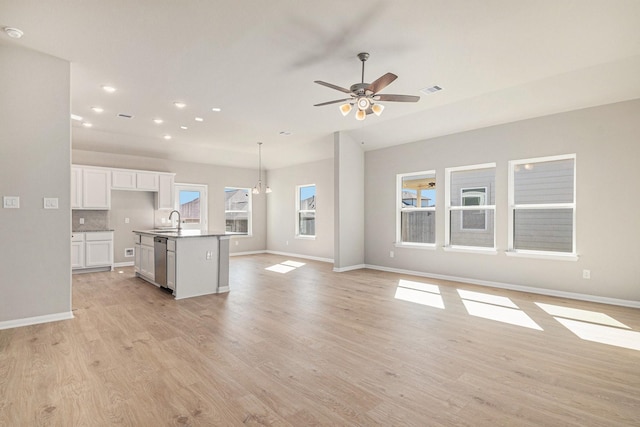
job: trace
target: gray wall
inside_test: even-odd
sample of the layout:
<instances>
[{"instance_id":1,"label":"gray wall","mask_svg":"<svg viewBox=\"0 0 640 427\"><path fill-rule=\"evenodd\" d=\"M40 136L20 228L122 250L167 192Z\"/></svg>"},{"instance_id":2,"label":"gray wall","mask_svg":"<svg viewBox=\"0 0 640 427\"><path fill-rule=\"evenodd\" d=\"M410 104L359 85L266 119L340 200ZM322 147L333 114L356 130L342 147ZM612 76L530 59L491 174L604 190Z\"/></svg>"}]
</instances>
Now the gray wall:
<instances>
[{"instance_id":1,"label":"gray wall","mask_svg":"<svg viewBox=\"0 0 640 427\"><path fill-rule=\"evenodd\" d=\"M0 196L20 196L20 209L0 209L0 233L3 248L0 260L0 323L41 316L68 317L71 312L71 290L70 245L71 223L70 194L70 64L65 61L28 50L0 45L0 151ZM43 197L58 198L58 209L43 209Z\"/></svg>"},{"instance_id":2,"label":"gray wall","mask_svg":"<svg viewBox=\"0 0 640 427\"><path fill-rule=\"evenodd\" d=\"M328 159L269 171L267 182L274 191L266 196L268 202L267 219L268 217L267 250L301 255L329 260L333 260L334 238L334 192L333 159ZM316 240L295 239L296 203L296 185L316 184Z\"/></svg>"},{"instance_id":3,"label":"gray wall","mask_svg":"<svg viewBox=\"0 0 640 427\"><path fill-rule=\"evenodd\" d=\"M640 235L640 198L635 196L635 186L640 180L640 169L637 164L640 157L640 100L626 102L554 115L497 126L369 152L365 156L365 222L366 264L374 266L448 276L634 301L640 301L640 246L637 242ZM394 247L396 216L395 196L396 174L435 169L438 182L444 182L444 168L485 163L496 162L496 235L497 255L489 255L443 251L444 235L444 187L438 187L436 251ZM506 257L508 224L507 194L508 161L521 159L577 153L577 262L513 257ZM591 271L591 280L582 279L583 268ZM395 257L390 259L389 250L395 250Z\"/></svg>"},{"instance_id":4,"label":"gray wall","mask_svg":"<svg viewBox=\"0 0 640 427\"><path fill-rule=\"evenodd\" d=\"M334 136L334 165L336 204L334 211L336 224L335 231L335 254L334 269L339 271L364 266L364 155L361 145L350 137L342 133L336 132Z\"/></svg>"},{"instance_id":5,"label":"gray wall","mask_svg":"<svg viewBox=\"0 0 640 427\"><path fill-rule=\"evenodd\" d=\"M72 150L72 160L74 164L155 171L176 173L175 183L200 184L208 184L208 230L224 232L225 228L224 209L224 187L245 187L250 188L255 185L257 170L167 160L154 158L76 150ZM247 252L264 250L266 246L266 222L265 215L266 207L264 194L253 198L253 237L231 237L230 252ZM118 233L124 224L120 221L111 221L110 225ZM155 211L154 216L158 218L168 216L168 211ZM142 191L139 197L145 197Z\"/></svg>"}]
</instances>

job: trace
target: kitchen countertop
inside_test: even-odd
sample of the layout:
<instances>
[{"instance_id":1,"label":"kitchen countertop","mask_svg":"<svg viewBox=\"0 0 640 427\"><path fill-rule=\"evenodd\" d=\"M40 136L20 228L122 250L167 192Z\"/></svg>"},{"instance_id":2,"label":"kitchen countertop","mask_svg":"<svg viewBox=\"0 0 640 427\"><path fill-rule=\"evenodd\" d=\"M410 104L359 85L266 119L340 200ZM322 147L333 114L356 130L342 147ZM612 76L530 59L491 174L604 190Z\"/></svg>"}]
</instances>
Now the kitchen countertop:
<instances>
[{"instance_id":1,"label":"kitchen countertop","mask_svg":"<svg viewBox=\"0 0 640 427\"><path fill-rule=\"evenodd\" d=\"M209 237L230 238L230 236L223 233L212 231L212 232L195 229L183 229L179 231L174 229L170 230L162 229L154 229L152 230L134 230L133 232L138 234L142 234L154 236L167 237L179 238L188 237Z\"/></svg>"},{"instance_id":2,"label":"kitchen countertop","mask_svg":"<svg viewBox=\"0 0 640 427\"><path fill-rule=\"evenodd\" d=\"M115 230L113 229L83 229L81 230L72 230L72 233L89 232L112 232Z\"/></svg>"}]
</instances>

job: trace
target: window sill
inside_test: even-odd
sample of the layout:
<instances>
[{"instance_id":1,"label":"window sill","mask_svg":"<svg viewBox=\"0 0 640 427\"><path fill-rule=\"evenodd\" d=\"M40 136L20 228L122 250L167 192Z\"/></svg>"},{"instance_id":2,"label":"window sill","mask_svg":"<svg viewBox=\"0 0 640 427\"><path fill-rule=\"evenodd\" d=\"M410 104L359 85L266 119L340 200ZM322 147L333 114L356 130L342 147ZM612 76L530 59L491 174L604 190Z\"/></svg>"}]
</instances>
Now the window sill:
<instances>
[{"instance_id":1,"label":"window sill","mask_svg":"<svg viewBox=\"0 0 640 427\"><path fill-rule=\"evenodd\" d=\"M427 244L411 243L407 243L398 242L394 243L394 247L401 248L419 249L422 250L435 250L437 245L433 244Z\"/></svg>"},{"instance_id":2,"label":"window sill","mask_svg":"<svg viewBox=\"0 0 640 427\"><path fill-rule=\"evenodd\" d=\"M307 240L316 240L316 236L310 236L298 235L294 237L296 238L294 239Z\"/></svg>"},{"instance_id":3,"label":"window sill","mask_svg":"<svg viewBox=\"0 0 640 427\"><path fill-rule=\"evenodd\" d=\"M443 251L450 252L471 253L489 255L497 255L498 251L494 248L475 247L467 246L444 246Z\"/></svg>"},{"instance_id":4,"label":"window sill","mask_svg":"<svg viewBox=\"0 0 640 427\"><path fill-rule=\"evenodd\" d=\"M225 232L225 235L229 236L238 237L252 237L252 235L248 233L232 232Z\"/></svg>"},{"instance_id":5,"label":"window sill","mask_svg":"<svg viewBox=\"0 0 640 427\"><path fill-rule=\"evenodd\" d=\"M551 260L572 261L579 261L579 256L575 254L569 254L554 252L523 251L509 250L505 252L507 256L516 257L526 258L543 259Z\"/></svg>"}]
</instances>

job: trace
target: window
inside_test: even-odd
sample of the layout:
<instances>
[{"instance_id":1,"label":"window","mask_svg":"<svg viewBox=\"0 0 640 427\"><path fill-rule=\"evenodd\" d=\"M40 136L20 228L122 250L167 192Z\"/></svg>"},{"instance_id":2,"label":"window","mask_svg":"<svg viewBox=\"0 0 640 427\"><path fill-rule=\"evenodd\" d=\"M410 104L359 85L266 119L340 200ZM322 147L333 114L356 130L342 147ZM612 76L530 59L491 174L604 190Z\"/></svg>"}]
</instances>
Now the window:
<instances>
[{"instance_id":1,"label":"window","mask_svg":"<svg viewBox=\"0 0 640 427\"><path fill-rule=\"evenodd\" d=\"M397 194L399 208L397 218L396 241L401 244L428 245L435 245L435 218L436 184L435 171L429 171L407 174L401 174L397 176L398 187Z\"/></svg>"},{"instance_id":2,"label":"window","mask_svg":"<svg viewBox=\"0 0 640 427\"><path fill-rule=\"evenodd\" d=\"M296 237L301 238L315 238L316 199L316 187L314 183L310 185L302 185L296 187L296 213L297 217L296 224Z\"/></svg>"},{"instance_id":3,"label":"window","mask_svg":"<svg viewBox=\"0 0 640 427\"><path fill-rule=\"evenodd\" d=\"M495 249L495 163L446 169L446 207L447 211L446 224L446 234L445 247L458 247L478 249Z\"/></svg>"},{"instance_id":4,"label":"window","mask_svg":"<svg viewBox=\"0 0 640 427\"><path fill-rule=\"evenodd\" d=\"M509 248L511 252L569 255L576 255L575 234L575 154L571 155L511 161L509 165L510 172L509 213Z\"/></svg>"},{"instance_id":5,"label":"window","mask_svg":"<svg viewBox=\"0 0 640 427\"><path fill-rule=\"evenodd\" d=\"M228 234L238 234L251 235L251 189L245 188L225 187L225 232Z\"/></svg>"},{"instance_id":6,"label":"window","mask_svg":"<svg viewBox=\"0 0 640 427\"><path fill-rule=\"evenodd\" d=\"M188 229L198 229L207 230L207 186L196 184L175 184L176 197L175 198L177 206L175 208L180 212L181 226Z\"/></svg>"}]
</instances>

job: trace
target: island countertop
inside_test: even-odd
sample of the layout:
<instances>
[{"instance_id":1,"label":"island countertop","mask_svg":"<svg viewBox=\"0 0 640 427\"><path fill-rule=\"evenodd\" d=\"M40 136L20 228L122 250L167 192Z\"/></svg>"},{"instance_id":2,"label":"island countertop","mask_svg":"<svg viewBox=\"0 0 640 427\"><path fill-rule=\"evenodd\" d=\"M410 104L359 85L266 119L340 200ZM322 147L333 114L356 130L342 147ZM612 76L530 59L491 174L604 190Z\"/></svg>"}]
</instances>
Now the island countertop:
<instances>
[{"instance_id":1,"label":"island countertop","mask_svg":"<svg viewBox=\"0 0 640 427\"><path fill-rule=\"evenodd\" d=\"M201 237L217 237L220 239L228 239L231 237L224 233L213 231L205 231L197 229L182 229L178 231L177 229L153 229L151 230L134 230L133 232L135 233L153 236L169 237L176 238Z\"/></svg>"}]
</instances>

